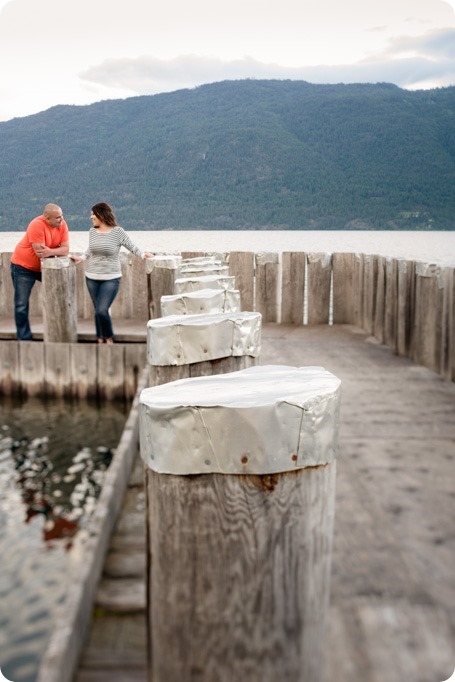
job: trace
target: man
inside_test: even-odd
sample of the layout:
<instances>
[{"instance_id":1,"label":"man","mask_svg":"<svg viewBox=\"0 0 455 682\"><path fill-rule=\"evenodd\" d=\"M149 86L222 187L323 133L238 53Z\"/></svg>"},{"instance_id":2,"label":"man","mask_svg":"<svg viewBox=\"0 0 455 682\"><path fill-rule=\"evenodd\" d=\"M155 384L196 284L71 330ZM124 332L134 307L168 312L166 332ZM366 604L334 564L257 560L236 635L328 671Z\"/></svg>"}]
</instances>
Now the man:
<instances>
[{"instance_id":1,"label":"man","mask_svg":"<svg viewBox=\"0 0 455 682\"><path fill-rule=\"evenodd\" d=\"M32 335L29 322L29 300L32 289L36 281L41 281L41 259L56 256L66 256L69 251L69 239L68 228L61 209L58 205L50 203L45 206L42 215L32 220L28 226L24 236L17 245L11 258L11 272L14 289L14 297L15 319L18 340L32 340Z\"/></svg>"}]
</instances>

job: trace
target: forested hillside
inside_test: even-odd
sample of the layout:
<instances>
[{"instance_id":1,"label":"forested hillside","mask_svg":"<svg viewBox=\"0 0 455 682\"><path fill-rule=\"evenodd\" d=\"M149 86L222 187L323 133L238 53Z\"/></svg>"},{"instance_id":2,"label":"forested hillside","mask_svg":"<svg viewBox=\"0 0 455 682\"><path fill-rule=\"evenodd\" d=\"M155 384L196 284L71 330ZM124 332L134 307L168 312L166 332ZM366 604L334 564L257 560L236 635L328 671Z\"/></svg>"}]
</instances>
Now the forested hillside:
<instances>
[{"instance_id":1,"label":"forested hillside","mask_svg":"<svg viewBox=\"0 0 455 682\"><path fill-rule=\"evenodd\" d=\"M249 80L224 82L166 94L100 102L89 106L58 106L36 115L0 123L0 231L22 230L49 200L60 204L71 229L87 229L91 205L102 200L112 204L121 224L131 229L453 229L455 225L455 87L426 91L410 92L389 84L315 85L300 81Z\"/></svg>"}]
</instances>

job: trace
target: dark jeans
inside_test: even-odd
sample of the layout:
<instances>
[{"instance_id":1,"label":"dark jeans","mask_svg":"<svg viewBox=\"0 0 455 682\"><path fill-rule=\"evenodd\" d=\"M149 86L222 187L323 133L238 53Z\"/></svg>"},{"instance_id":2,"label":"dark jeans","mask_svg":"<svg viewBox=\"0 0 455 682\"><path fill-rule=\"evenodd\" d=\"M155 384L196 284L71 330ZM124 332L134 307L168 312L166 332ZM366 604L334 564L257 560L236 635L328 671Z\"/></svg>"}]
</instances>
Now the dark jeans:
<instances>
[{"instance_id":1,"label":"dark jeans","mask_svg":"<svg viewBox=\"0 0 455 682\"><path fill-rule=\"evenodd\" d=\"M41 281L41 272L36 272L27 268L11 263L11 273L14 289L14 304L15 320L18 340L28 340L32 339L32 335L29 320L29 301L32 289L36 281Z\"/></svg>"},{"instance_id":2,"label":"dark jeans","mask_svg":"<svg viewBox=\"0 0 455 682\"><path fill-rule=\"evenodd\" d=\"M86 277L86 284L95 308L95 318L96 334L98 339L108 339L112 338L114 334L109 309L118 292L120 284L120 278L105 280L96 280Z\"/></svg>"}]
</instances>

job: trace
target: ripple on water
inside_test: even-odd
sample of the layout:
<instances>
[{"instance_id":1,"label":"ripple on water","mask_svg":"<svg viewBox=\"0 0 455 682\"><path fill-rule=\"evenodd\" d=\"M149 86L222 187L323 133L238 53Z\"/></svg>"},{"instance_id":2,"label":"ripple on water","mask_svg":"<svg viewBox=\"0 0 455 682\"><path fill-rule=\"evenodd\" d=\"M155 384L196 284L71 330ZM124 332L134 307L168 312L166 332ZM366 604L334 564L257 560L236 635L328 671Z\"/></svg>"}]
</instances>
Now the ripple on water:
<instances>
[{"instance_id":1,"label":"ripple on water","mask_svg":"<svg viewBox=\"0 0 455 682\"><path fill-rule=\"evenodd\" d=\"M72 544L75 537L87 524L94 507L115 447L119 440L126 417L127 405L111 403L103 405L93 402L30 399L24 400L3 399L0 411L0 555L2 559L0 578L1 615L0 620L0 667L5 677L16 682L34 682L42 655L58 609L64 602L66 591L82 557L72 555Z\"/></svg>"}]
</instances>

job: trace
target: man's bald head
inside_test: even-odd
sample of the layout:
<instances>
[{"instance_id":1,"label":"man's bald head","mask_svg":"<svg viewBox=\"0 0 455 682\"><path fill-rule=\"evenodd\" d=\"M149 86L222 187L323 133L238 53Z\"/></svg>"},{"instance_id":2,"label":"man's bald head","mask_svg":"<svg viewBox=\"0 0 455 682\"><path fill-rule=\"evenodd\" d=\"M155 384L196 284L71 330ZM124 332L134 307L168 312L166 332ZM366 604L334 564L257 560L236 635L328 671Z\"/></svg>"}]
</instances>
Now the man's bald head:
<instances>
[{"instance_id":1,"label":"man's bald head","mask_svg":"<svg viewBox=\"0 0 455 682\"><path fill-rule=\"evenodd\" d=\"M63 219L63 214L61 208L57 205L53 203L49 203L44 207L43 214L46 221L50 226L54 227L58 226L62 223Z\"/></svg>"}]
</instances>

